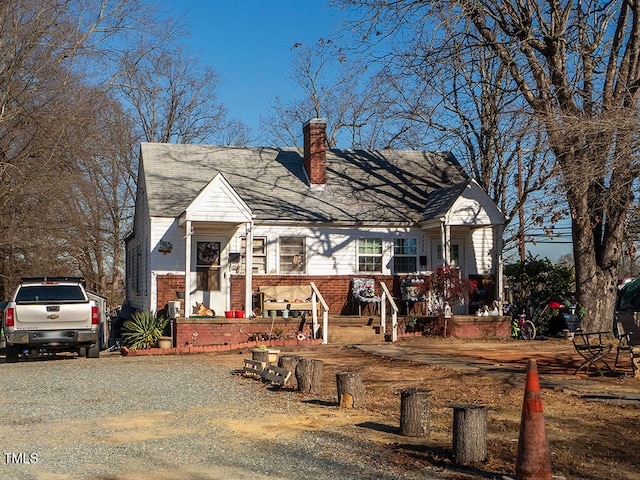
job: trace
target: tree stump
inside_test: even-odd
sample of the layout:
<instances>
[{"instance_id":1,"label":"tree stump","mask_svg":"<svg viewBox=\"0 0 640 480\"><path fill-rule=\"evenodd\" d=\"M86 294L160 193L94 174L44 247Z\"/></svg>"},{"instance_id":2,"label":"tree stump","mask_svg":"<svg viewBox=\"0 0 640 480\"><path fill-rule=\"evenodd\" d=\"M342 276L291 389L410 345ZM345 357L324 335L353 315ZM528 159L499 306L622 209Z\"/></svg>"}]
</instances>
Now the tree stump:
<instances>
[{"instance_id":1,"label":"tree stump","mask_svg":"<svg viewBox=\"0 0 640 480\"><path fill-rule=\"evenodd\" d=\"M485 461L487 457L487 412L486 407L472 404L464 404L462 405L451 405L454 410L453 427L453 452L456 463L479 462Z\"/></svg>"},{"instance_id":2,"label":"tree stump","mask_svg":"<svg viewBox=\"0 0 640 480\"><path fill-rule=\"evenodd\" d=\"M252 355L252 360L257 361L264 363L265 366L270 364L269 359L269 354L268 350L253 349L252 351L251 349Z\"/></svg>"},{"instance_id":3,"label":"tree stump","mask_svg":"<svg viewBox=\"0 0 640 480\"><path fill-rule=\"evenodd\" d=\"M429 414L432 390L428 390L413 388L401 390L400 434L404 436L419 437L427 437L430 433L430 418Z\"/></svg>"},{"instance_id":4,"label":"tree stump","mask_svg":"<svg viewBox=\"0 0 640 480\"><path fill-rule=\"evenodd\" d=\"M298 385L298 391L305 393L318 393L320 390L323 363L322 360L303 358L300 358L296 366L295 374Z\"/></svg>"},{"instance_id":5,"label":"tree stump","mask_svg":"<svg viewBox=\"0 0 640 480\"><path fill-rule=\"evenodd\" d=\"M297 365L299 361L302 357L295 355L281 355L278 360L278 366L286 369L292 372L289 378L285 384L285 387L296 389L298 385L295 374Z\"/></svg>"},{"instance_id":6,"label":"tree stump","mask_svg":"<svg viewBox=\"0 0 640 480\"><path fill-rule=\"evenodd\" d=\"M359 408L363 407L365 398L365 388L362 379L361 373L352 372L336 373L337 390L338 398L338 403L341 408Z\"/></svg>"}]
</instances>

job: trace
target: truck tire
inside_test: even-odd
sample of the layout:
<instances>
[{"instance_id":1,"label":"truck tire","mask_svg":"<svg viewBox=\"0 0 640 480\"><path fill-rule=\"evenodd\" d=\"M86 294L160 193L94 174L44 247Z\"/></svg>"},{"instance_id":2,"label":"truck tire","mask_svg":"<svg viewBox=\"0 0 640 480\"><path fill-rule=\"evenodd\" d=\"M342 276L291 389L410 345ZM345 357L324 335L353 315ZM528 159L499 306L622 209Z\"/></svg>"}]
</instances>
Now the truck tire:
<instances>
[{"instance_id":1,"label":"truck tire","mask_svg":"<svg viewBox=\"0 0 640 480\"><path fill-rule=\"evenodd\" d=\"M90 347L86 348L86 357L89 358L99 358L100 350L100 346L99 344L95 344Z\"/></svg>"},{"instance_id":2,"label":"truck tire","mask_svg":"<svg viewBox=\"0 0 640 480\"><path fill-rule=\"evenodd\" d=\"M13 345L6 345L6 351L5 362L8 363L17 363L19 358L19 353L20 349L17 347Z\"/></svg>"}]
</instances>

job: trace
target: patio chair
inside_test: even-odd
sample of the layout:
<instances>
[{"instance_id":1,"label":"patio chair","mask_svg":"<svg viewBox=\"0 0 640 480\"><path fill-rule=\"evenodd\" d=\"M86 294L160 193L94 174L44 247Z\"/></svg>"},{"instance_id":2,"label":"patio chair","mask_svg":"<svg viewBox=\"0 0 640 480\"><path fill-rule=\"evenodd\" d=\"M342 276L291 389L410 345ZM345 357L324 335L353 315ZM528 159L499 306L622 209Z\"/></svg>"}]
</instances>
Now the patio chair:
<instances>
[{"instance_id":1,"label":"patio chair","mask_svg":"<svg viewBox=\"0 0 640 480\"><path fill-rule=\"evenodd\" d=\"M377 309L381 301L381 297L375 294L375 280L367 278L352 278L351 295L352 299L358 306L358 313L360 317L362 314L362 306L365 305L365 307L373 306L374 309Z\"/></svg>"}]
</instances>

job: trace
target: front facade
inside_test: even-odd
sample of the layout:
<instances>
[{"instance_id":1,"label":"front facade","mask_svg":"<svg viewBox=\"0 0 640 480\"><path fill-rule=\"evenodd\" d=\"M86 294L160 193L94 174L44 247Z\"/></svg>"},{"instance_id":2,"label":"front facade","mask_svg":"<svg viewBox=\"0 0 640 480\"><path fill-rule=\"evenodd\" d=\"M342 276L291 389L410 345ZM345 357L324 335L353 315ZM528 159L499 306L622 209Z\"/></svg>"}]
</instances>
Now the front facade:
<instances>
[{"instance_id":1,"label":"front facade","mask_svg":"<svg viewBox=\"0 0 640 480\"><path fill-rule=\"evenodd\" d=\"M275 281L293 284L323 279L323 295L334 313L345 313L349 279L363 276L383 279L411 275L427 275L441 265L458 266L465 277L492 278L495 292L500 292L501 274L500 254L504 216L477 183L467 177L451 154L407 151L381 151L325 150L324 121L315 118L305 125L305 149L236 148L195 145L142 144L134 229L127 239L127 301L137 310L163 310L180 290L184 318L194 315L193 306L202 302L217 313L237 309L254 312L257 287ZM176 292L157 286L171 284Z\"/></svg>"}]
</instances>

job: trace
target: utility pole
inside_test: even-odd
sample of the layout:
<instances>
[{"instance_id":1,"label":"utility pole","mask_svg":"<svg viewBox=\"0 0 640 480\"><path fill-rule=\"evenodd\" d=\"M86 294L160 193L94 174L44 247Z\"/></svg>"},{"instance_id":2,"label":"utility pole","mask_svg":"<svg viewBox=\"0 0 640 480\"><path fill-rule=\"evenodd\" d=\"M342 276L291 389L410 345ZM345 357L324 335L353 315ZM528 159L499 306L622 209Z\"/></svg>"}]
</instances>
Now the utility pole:
<instances>
[{"instance_id":1,"label":"utility pole","mask_svg":"<svg viewBox=\"0 0 640 480\"><path fill-rule=\"evenodd\" d=\"M518 149L518 183L517 187L518 191L519 213L518 248L521 262L526 261L525 238L524 205L522 201L523 193L522 166L522 150Z\"/></svg>"}]
</instances>

